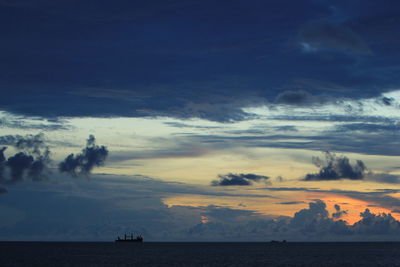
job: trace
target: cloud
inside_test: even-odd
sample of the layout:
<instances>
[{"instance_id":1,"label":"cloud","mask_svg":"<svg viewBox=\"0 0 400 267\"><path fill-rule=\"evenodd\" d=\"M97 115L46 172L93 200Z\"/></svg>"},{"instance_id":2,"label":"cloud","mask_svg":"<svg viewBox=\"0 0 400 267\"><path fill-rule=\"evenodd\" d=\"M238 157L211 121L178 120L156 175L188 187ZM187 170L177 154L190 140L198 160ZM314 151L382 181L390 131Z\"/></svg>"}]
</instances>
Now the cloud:
<instances>
[{"instance_id":1,"label":"cloud","mask_svg":"<svg viewBox=\"0 0 400 267\"><path fill-rule=\"evenodd\" d=\"M6 166L10 168L11 175L11 179L10 182L13 183L17 182L22 181L25 173L26 172L30 169L34 160L33 157L22 152L19 152L13 156L9 157L6 163Z\"/></svg>"},{"instance_id":2,"label":"cloud","mask_svg":"<svg viewBox=\"0 0 400 267\"><path fill-rule=\"evenodd\" d=\"M254 182L258 182L263 181L268 182L266 181L270 178L267 176L260 175L254 174L238 174L228 173L230 174L222 175L218 175L219 180L213 180L211 183L212 186L246 186L250 185Z\"/></svg>"},{"instance_id":3,"label":"cloud","mask_svg":"<svg viewBox=\"0 0 400 267\"><path fill-rule=\"evenodd\" d=\"M334 49L338 51L349 52L357 54L371 54L371 50L365 41L356 33L351 29L345 25L335 24L327 22L319 22L307 26L300 34L300 42L304 52L316 52L321 50L330 49Z\"/></svg>"},{"instance_id":4,"label":"cloud","mask_svg":"<svg viewBox=\"0 0 400 267\"><path fill-rule=\"evenodd\" d=\"M364 179L366 174L367 168L361 160L356 160L355 164L351 164L349 159L344 156L337 156L334 154L329 152L325 152L325 160L322 160L318 157L313 157L313 162L316 166L320 168L319 172L315 173L307 174L304 178L305 181L335 180L345 179L356 180L360 180Z\"/></svg>"},{"instance_id":5,"label":"cloud","mask_svg":"<svg viewBox=\"0 0 400 267\"><path fill-rule=\"evenodd\" d=\"M399 193L400 191L396 189L377 189L369 192L365 192L352 190L344 190L334 189L326 190L317 188L295 187L268 187L262 189L270 191L286 192L284 191L293 192L291 191L298 192L300 191L305 192L311 192L328 194L345 196L351 198L360 200L371 203L375 203L373 205L389 209L400 207L400 199L389 195L392 194Z\"/></svg>"},{"instance_id":6,"label":"cloud","mask_svg":"<svg viewBox=\"0 0 400 267\"><path fill-rule=\"evenodd\" d=\"M219 126L214 126L196 125L188 124L180 122L174 122L166 121L168 122L163 122L163 124L173 127L180 128L185 128L202 129L220 129L225 127Z\"/></svg>"},{"instance_id":7,"label":"cloud","mask_svg":"<svg viewBox=\"0 0 400 267\"><path fill-rule=\"evenodd\" d=\"M361 220L353 226L329 214L326 203L320 200L311 201L307 207L296 212L293 217L260 214L250 210L229 208L222 206L191 207L183 206L167 206L161 201L165 196L173 194L212 194L213 188L192 186L181 183L170 183L144 177L134 176L96 175L96 183L77 183L59 176L58 183L48 183L38 187L25 184L14 185L12 194L2 194L2 214L7 215L8 221L0 221L0 239L5 240L35 240L39 237L43 240L86 240L101 241L112 240L117 233L132 232L139 232L149 241L264 241L285 239L291 241L334 241L399 240L400 228L397 221L388 214L374 214L366 210L362 214Z\"/></svg>"},{"instance_id":8,"label":"cloud","mask_svg":"<svg viewBox=\"0 0 400 267\"><path fill-rule=\"evenodd\" d=\"M6 158L4 154L4 152L7 148L8 147L4 147L0 149L0 182L1 182L5 179L4 174L5 169L6 165L5 166L6 162Z\"/></svg>"},{"instance_id":9,"label":"cloud","mask_svg":"<svg viewBox=\"0 0 400 267\"><path fill-rule=\"evenodd\" d=\"M50 156L50 151L48 147L45 143L43 134L39 134L35 135L28 135L24 136L16 135L0 136L0 143L13 146L17 150L21 151L12 156L7 159L5 158L4 153L7 147L2 147L0 155L0 181L3 183L14 183L22 181L26 178L35 181L42 180L47 178L46 173L48 170L48 166L51 161ZM6 177L6 171L9 171L9 177Z\"/></svg>"},{"instance_id":10,"label":"cloud","mask_svg":"<svg viewBox=\"0 0 400 267\"><path fill-rule=\"evenodd\" d=\"M395 234L400 234L400 222L398 221L390 214L383 213L378 215L371 213L369 209L364 210L366 211L359 213L362 219L354 224L352 227L352 230L360 234L373 235L377 235L388 234L386 235Z\"/></svg>"},{"instance_id":11,"label":"cloud","mask_svg":"<svg viewBox=\"0 0 400 267\"><path fill-rule=\"evenodd\" d=\"M394 98L388 97L382 97L382 99L381 99L383 104L389 106L391 106L395 100Z\"/></svg>"},{"instance_id":12,"label":"cloud","mask_svg":"<svg viewBox=\"0 0 400 267\"><path fill-rule=\"evenodd\" d=\"M23 151L35 154L41 154L41 150L47 148L46 144L45 143L45 138L43 133L40 133L35 135L29 134L24 136L18 135L10 135L0 136L0 144L13 146L17 149Z\"/></svg>"},{"instance_id":13,"label":"cloud","mask_svg":"<svg viewBox=\"0 0 400 267\"><path fill-rule=\"evenodd\" d=\"M228 222L232 220L244 218L250 216L258 215L256 213L250 210L246 210L234 209L223 207L212 205L211 205L207 207L206 208L203 214L205 216L209 219L211 219L214 221L221 221Z\"/></svg>"},{"instance_id":14,"label":"cloud","mask_svg":"<svg viewBox=\"0 0 400 267\"><path fill-rule=\"evenodd\" d=\"M100 146L96 145L95 138L93 135L90 135L87 141L86 147L82 151L81 153L76 155L72 154L68 155L59 165L59 171L62 173L66 173L74 177L82 175L86 176L90 174L93 168L104 165L104 163L108 155L108 149L104 146Z\"/></svg>"},{"instance_id":15,"label":"cloud","mask_svg":"<svg viewBox=\"0 0 400 267\"><path fill-rule=\"evenodd\" d=\"M248 214L246 220L238 220L242 217L233 217L230 222L225 221L202 223L196 225L189 230L188 234L191 238L199 240L253 240L264 241L274 239L280 240L285 239L292 241L346 241L387 240L399 240L396 234L400 233L400 222L398 221L389 214L384 213L380 214L373 214L367 209L360 214L361 220L353 225L349 225L335 215L330 216L324 201L317 199L309 203L308 208L302 209L295 213L293 217L281 217L273 219L263 218L258 218L252 214Z\"/></svg>"},{"instance_id":16,"label":"cloud","mask_svg":"<svg viewBox=\"0 0 400 267\"><path fill-rule=\"evenodd\" d=\"M42 153L41 153L35 157L35 159L32 164L28 172L28 177L35 181L46 179L47 177L45 173L48 169L48 167L51 161L50 157L50 153L51 154L49 149L47 149Z\"/></svg>"},{"instance_id":17,"label":"cloud","mask_svg":"<svg viewBox=\"0 0 400 267\"><path fill-rule=\"evenodd\" d=\"M332 217L336 219L338 219L342 217L348 213L346 210L341 210L341 209L340 205L336 204L335 203L334 207L336 211L333 214L332 212Z\"/></svg>"},{"instance_id":18,"label":"cloud","mask_svg":"<svg viewBox=\"0 0 400 267\"><path fill-rule=\"evenodd\" d=\"M369 180L381 183L389 183L396 184L400 183L400 175L398 175L387 173L381 173L369 172L366 176L366 180Z\"/></svg>"},{"instance_id":19,"label":"cloud","mask_svg":"<svg viewBox=\"0 0 400 267\"><path fill-rule=\"evenodd\" d=\"M298 130L295 126L289 125L285 125L287 126L278 126L275 128L277 131L290 132L298 132Z\"/></svg>"},{"instance_id":20,"label":"cloud","mask_svg":"<svg viewBox=\"0 0 400 267\"><path fill-rule=\"evenodd\" d=\"M279 104L294 105L299 105L320 104L324 103L328 100L327 99L319 96L315 96L305 91L301 90L297 90L293 91L289 90L281 93L276 97L275 102L275 103Z\"/></svg>"},{"instance_id":21,"label":"cloud","mask_svg":"<svg viewBox=\"0 0 400 267\"><path fill-rule=\"evenodd\" d=\"M294 205L306 203L303 201L288 201L286 202L278 202L274 204L287 205Z\"/></svg>"},{"instance_id":22,"label":"cloud","mask_svg":"<svg viewBox=\"0 0 400 267\"><path fill-rule=\"evenodd\" d=\"M26 120L22 117L17 116L17 117L9 115L2 118L0 118L0 126L10 128L20 129L27 130L37 130L48 131L67 130L71 128L71 127L58 121L53 121L47 120L46 123L42 123L30 122Z\"/></svg>"},{"instance_id":23,"label":"cloud","mask_svg":"<svg viewBox=\"0 0 400 267\"><path fill-rule=\"evenodd\" d=\"M400 222L393 218L391 214L382 213L380 214L372 214L369 209L365 209L365 211L360 213L362 219L353 225L348 225L343 220L334 221L346 213L340 210L340 205L335 205L336 212L332 214L332 218L329 217L329 214L326 209L326 205L323 201L317 200L315 202L311 202L308 209L304 209L296 213L290 223L292 225L297 228L300 227L306 234L310 234L314 233L326 235L331 231L336 237L345 236L352 236L353 240L362 236L365 238L376 235L387 235L386 238L391 239L389 234L396 234L400 232Z\"/></svg>"},{"instance_id":24,"label":"cloud","mask_svg":"<svg viewBox=\"0 0 400 267\"><path fill-rule=\"evenodd\" d=\"M310 202L309 204L309 208L307 209L303 209L295 213L293 219L291 220L291 224L297 227L299 226L302 227L306 227L312 223L318 223L323 220L327 220L329 212L326 209L326 205L323 201L319 200L314 201L316 202Z\"/></svg>"},{"instance_id":25,"label":"cloud","mask_svg":"<svg viewBox=\"0 0 400 267\"><path fill-rule=\"evenodd\" d=\"M355 132L355 131L367 133L372 133L387 134L392 132L394 133L399 131L400 129L400 125L394 122L389 121L385 123L366 123L368 122L360 123L348 123L340 125L339 125L335 127L337 132Z\"/></svg>"},{"instance_id":26,"label":"cloud","mask_svg":"<svg viewBox=\"0 0 400 267\"><path fill-rule=\"evenodd\" d=\"M24 215L19 218L13 219L8 228L2 227L4 221L0 221L0 238L10 240L33 240L40 236L42 240L112 240L116 234L127 232L141 232L147 240L159 241L164 240L190 240L187 235L187 230L201 221L201 216L207 216L214 221L223 222L229 222L229 217L235 220L245 220L246 217L258 215L251 211L231 209L226 207L214 206L204 207L166 206L162 200L167 196L181 194L188 195L195 194L207 196L232 197L255 197L251 195L246 195L222 192L208 186L195 186L182 183L167 182L146 177L117 175L93 174L96 178L95 182L89 183L85 181L78 183L64 176L57 176L57 183L43 183L39 186L25 183L14 185L12 194L2 199L1 214L8 214L8 218L15 216L12 211L16 210Z\"/></svg>"},{"instance_id":27,"label":"cloud","mask_svg":"<svg viewBox=\"0 0 400 267\"><path fill-rule=\"evenodd\" d=\"M10 172L10 179L3 179L3 182L12 183L23 181L25 177L30 179L34 181L44 180L46 177L44 173L50 160L49 156L50 152L48 150L47 153L35 158L31 155L27 154L23 152L19 152L13 156L9 157L5 164L5 166L9 168Z\"/></svg>"},{"instance_id":28,"label":"cloud","mask_svg":"<svg viewBox=\"0 0 400 267\"><path fill-rule=\"evenodd\" d=\"M342 56L311 57L292 53L284 48L287 37L299 35L299 40L306 49L348 51L360 54L369 52L369 47L357 33L353 23L341 20L343 24L324 22L313 23L298 33L299 26L331 12L329 5L323 7L313 1L301 1L295 4L297 10L285 8L290 1L275 3L268 1L252 4L235 2L223 15L220 11L226 3L183 1L153 1L139 4L124 0L100 3L94 7L89 3L76 5L76 1L49 1L3 0L2 4L8 7L1 10L2 24L13 25L24 20L28 28L3 28L3 34L8 39L2 44L7 52L7 60L14 63L2 67L2 87L5 94L0 101L0 108L14 113L48 118L83 116L91 117L118 116L136 117L161 116L184 118L197 117L225 122L252 118L251 114L246 114L242 108L264 105L267 99L273 99L280 91L264 88L285 88L286 83L299 79L319 80L334 83L340 79L342 88L352 88L352 91L330 91L332 95L358 98L372 96L399 86L399 82L396 78L396 67L391 63L399 61L394 44L388 49L384 46L374 45L377 56L366 57L357 64ZM209 43L189 27L182 29L176 27L177 20L199 26L199 31L207 33ZM55 22L62 31L58 32L56 44L46 41L54 37L54 31L47 26ZM137 42L133 45L130 36L117 30L121 26L131 27L131 34L137 37ZM167 43L160 43L157 37L161 34L172 36ZM185 16L177 18L172 11L183 8ZM348 19L353 22L365 19L349 14ZM267 39L262 25L271 25ZM93 47L92 43L101 43L107 39L107 45ZM76 39L70 38L68 32L77 32ZM23 52L17 44L29 44ZM198 16L199 12L210 19L204 21ZM82 28L82 23L90 23L91 27ZM216 25L219 31L208 31ZM266 68L271 79L265 79ZM361 28L372 29L364 24ZM102 34L93 35L94 30ZM330 89L335 88L329 85L324 87ZM117 24L107 23L118 20ZM214 50L222 46L227 48ZM40 62L39 69L35 62Z\"/></svg>"},{"instance_id":29,"label":"cloud","mask_svg":"<svg viewBox=\"0 0 400 267\"><path fill-rule=\"evenodd\" d=\"M337 156L334 154L327 151L325 154L325 160L322 160L318 157L313 157L313 161L314 165L320 168L319 173L312 173L306 174L303 180L306 181L324 181L345 179L356 180L366 180L378 182L383 183L393 183L395 184L400 182L400 175L398 175L382 172L374 172L369 170L366 166L363 161L357 160L352 164L349 159L345 156Z\"/></svg>"}]
</instances>

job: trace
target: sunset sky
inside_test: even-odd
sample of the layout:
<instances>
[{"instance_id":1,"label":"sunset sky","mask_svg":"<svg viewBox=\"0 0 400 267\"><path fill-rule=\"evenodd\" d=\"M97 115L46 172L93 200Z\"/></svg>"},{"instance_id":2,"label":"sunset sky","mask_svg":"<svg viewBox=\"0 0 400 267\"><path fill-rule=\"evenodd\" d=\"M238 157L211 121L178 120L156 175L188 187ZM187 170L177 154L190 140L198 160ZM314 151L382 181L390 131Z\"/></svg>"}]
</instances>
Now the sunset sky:
<instances>
[{"instance_id":1,"label":"sunset sky","mask_svg":"<svg viewBox=\"0 0 400 267\"><path fill-rule=\"evenodd\" d=\"M0 0L0 146L0 199L0 240L110 240L124 233L141 233L146 240L191 241L268 241L272 239L305 240L400 240L400 34L400 2L365 0L249 0L196 1L190 0L113 1L37 0Z\"/></svg>"}]
</instances>

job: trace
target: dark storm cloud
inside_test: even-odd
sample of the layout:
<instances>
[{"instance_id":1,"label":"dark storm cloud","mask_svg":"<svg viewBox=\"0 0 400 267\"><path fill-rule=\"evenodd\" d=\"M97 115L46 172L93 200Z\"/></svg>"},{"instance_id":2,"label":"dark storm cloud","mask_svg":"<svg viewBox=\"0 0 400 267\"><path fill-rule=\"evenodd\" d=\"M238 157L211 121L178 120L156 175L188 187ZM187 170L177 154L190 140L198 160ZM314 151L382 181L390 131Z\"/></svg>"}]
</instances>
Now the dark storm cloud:
<instances>
[{"instance_id":1,"label":"dark storm cloud","mask_svg":"<svg viewBox=\"0 0 400 267\"><path fill-rule=\"evenodd\" d=\"M35 181L43 180L47 177L46 174L50 160L50 153L47 149L45 153L38 156L37 155L33 156L24 152L19 152L14 155L9 157L5 163L4 166L8 168L10 172L10 178L6 179L3 174L2 182L9 183L14 183L23 181L26 178ZM4 167L3 172L4 174Z\"/></svg>"},{"instance_id":2,"label":"dark storm cloud","mask_svg":"<svg viewBox=\"0 0 400 267\"><path fill-rule=\"evenodd\" d=\"M8 148L6 147L2 147L0 150L0 182L4 181L5 177L4 176L4 172L6 165L5 167L6 162L6 158L4 154L4 151Z\"/></svg>"},{"instance_id":3,"label":"dark storm cloud","mask_svg":"<svg viewBox=\"0 0 400 267\"><path fill-rule=\"evenodd\" d=\"M46 144L43 134L39 134L35 135L25 135L27 136L14 135L0 136L0 142L1 144L13 146L17 150L21 151L10 157L6 160L4 153L6 146L1 150L0 163L0 180L4 183L14 183L23 181L26 178L30 180L37 181L45 179L48 171L50 162L51 162L50 155L51 154L49 148ZM5 170L9 170L10 174L10 177L6 177Z\"/></svg>"},{"instance_id":4,"label":"dark storm cloud","mask_svg":"<svg viewBox=\"0 0 400 267\"><path fill-rule=\"evenodd\" d=\"M382 103L388 106L391 106L395 100L394 98L383 97L382 99Z\"/></svg>"},{"instance_id":5,"label":"dark storm cloud","mask_svg":"<svg viewBox=\"0 0 400 267\"><path fill-rule=\"evenodd\" d=\"M258 182L263 181L268 182L266 181L270 178L267 176L260 175L254 174L236 174L231 173L223 175L218 175L219 180L213 180L211 183L212 186L246 186L250 185L254 182Z\"/></svg>"},{"instance_id":6,"label":"dark storm cloud","mask_svg":"<svg viewBox=\"0 0 400 267\"><path fill-rule=\"evenodd\" d=\"M100 146L96 145L95 137L91 134L87 140L86 146L81 153L76 155L72 154L68 155L59 165L59 170L61 173L65 173L75 177L82 175L86 176L90 174L92 170L96 167L104 165L104 163L108 155L108 149L104 146Z\"/></svg>"},{"instance_id":7,"label":"dark storm cloud","mask_svg":"<svg viewBox=\"0 0 400 267\"><path fill-rule=\"evenodd\" d=\"M39 0L34 2L23 0L15 0L11 1L5 0L0 0L0 6L21 9L26 9L38 12L42 12L48 15L63 15L72 20L81 21L91 23L107 22L130 21L134 21L140 18L163 14L165 12L170 12L179 7L183 8L187 6L191 6L195 4L193 1L183 1L177 0L167 1L153 0L146 3L137 3L133 4L129 1L121 0L117 0L113 3L90 1L84 3L74 0L60 0L55 3L50 0Z\"/></svg>"},{"instance_id":8,"label":"dark storm cloud","mask_svg":"<svg viewBox=\"0 0 400 267\"><path fill-rule=\"evenodd\" d=\"M334 154L329 152L325 152L325 160L323 160L318 157L313 157L313 161L314 165L320 168L319 173L313 173L307 174L304 178L305 181L335 180L345 179L356 180L360 180L364 179L367 171L365 164L361 160L357 160L353 165L348 158L344 156L337 156Z\"/></svg>"},{"instance_id":9,"label":"dark storm cloud","mask_svg":"<svg viewBox=\"0 0 400 267\"><path fill-rule=\"evenodd\" d=\"M328 22L318 22L320 23L315 23L308 26L301 32L301 39L300 41L303 46L304 51L310 52L327 49L335 49L341 51L345 51L354 53L359 54L369 54L372 52L363 38L348 27L344 25L330 23Z\"/></svg>"},{"instance_id":10,"label":"dark storm cloud","mask_svg":"<svg viewBox=\"0 0 400 267\"><path fill-rule=\"evenodd\" d=\"M351 163L349 159L345 156L337 156L334 154L329 152L325 152L325 158L326 159L322 160L318 157L313 157L312 162L313 160L314 165L320 168L319 173L312 173L306 174L303 180L306 181L324 181L345 179L356 180L366 180L373 181L381 183L391 183L396 184L400 182L400 176L398 175L382 172L375 172L368 170L368 169L362 160L356 160L355 162Z\"/></svg>"},{"instance_id":11,"label":"dark storm cloud","mask_svg":"<svg viewBox=\"0 0 400 267\"><path fill-rule=\"evenodd\" d=\"M10 168L11 178L10 182L13 183L22 181L25 173L26 172L30 169L34 160L33 157L22 152L19 152L13 156L9 157L6 163L6 167L7 166Z\"/></svg>"},{"instance_id":12,"label":"dark storm cloud","mask_svg":"<svg viewBox=\"0 0 400 267\"><path fill-rule=\"evenodd\" d=\"M281 93L276 97L275 102L279 104L296 105L304 105L317 104L321 104L327 101L327 99L322 97L316 96L313 95L305 91L299 90L295 91L285 91Z\"/></svg>"},{"instance_id":13,"label":"dark storm cloud","mask_svg":"<svg viewBox=\"0 0 400 267\"><path fill-rule=\"evenodd\" d=\"M379 95L400 85L397 66L400 56L395 41L399 38L394 34L398 27L385 27L384 37L386 46L374 45L374 54L359 61L345 53L304 53L295 48L300 40L312 48L346 51L359 55L369 53L369 44L381 39L377 27L373 22L378 14L382 21L379 25L390 25L389 21L384 19L385 15L399 11L398 4L383 12L381 8L361 12L359 6L348 8L348 4L335 3L335 8L326 2L301 0L261 1L185 1L181 0L140 2L123 0L95 2L69 1L3 1L0 10L0 34L4 37L0 48L3 64L0 68L1 89L4 94L0 101L0 109L20 114L41 116L45 118L83 116L107 117L118 116L143 117L165 116L183 118L202 118L215 121L228 122L253 118L241 108L263 105L274 100L279 93L289 88L295 91L300 88L287 87L287 83L301 79L322 81L320 85L301 89L315 96L362 98ZM308 96L297 96L297 101L307 101ZM333 17L337 13L347 15L339 18ZM362 6L371 7L372 0ZM330 21L342 21L336 25ZM363 40L365 34L369 42Z\"/></svg>"},{"instance_id":14,"label":"dark storm cloud","mask_svg":"<svg viewBox=\"0 0 400 267\"><path fill-rule=\"evenodd\" d=\"M341 210L341 209L340 205L336 204L334 205L335 211L336 212L332 213L332 217L336 219L338 219L342 217L348 213L349 212L345 210Z\"/></svg>"},{"instance_id":15,"label":"dark storm cloud","mask_svg":"<svg viewBox=\"0 0 400 267\"><path fill-rule=\"evenodd\" d=\"M43 153L37 154L27 174L32 180L37 181L47 178L46 174L45 174L48 170L50 162L51 162L50 155L51 153L49 149L45 149Z\"/></svg>"},{"instance_id":16,"label":"dark storm cloud","mask_svg":"<svg viewBox=\"0 0 400 267\"><path fill-rule=\"evenodd\" d=\"M103 116L110 116L117 112L123 113L123 116L140 117L150 117L165 116L174 117L182 119L198 118L221 122L230 122L253 118L254 115L244 112L241 108L263 105L267 103L267 99L256 92L243 92L239 89L226 88L223 84L214 85L220 87L219 92L204 92L202 86L208 86L202 83L187 84L177 85L173 88L169 85L159 88L159 84L154 88L113 90L107 89L93 89L79 90L76 92L69 92L70 97L81 96L88 98L87 100L101 103L105 101L110 103L121 102L119 107L109 111L104 110ZM188 92L180 92L188 87L192 90ZM77 114L70 114L73 116L80 116ZM126 106L126 110L122 109Z\"/></svg>"},{"instance_id":17,"label":"dark storm cloud","mask_svg":"<svg viewBox=\"0 0 400 267\"><path fill-rule=\"evenodd\" d=\"M25 137L17 136L17 138L14 146L18 149L32 152L34 154L40 154L40 149L44 148L45 147L44 134L40 133L41 134L33 135L28 135Z\"/></svg>"}]
</instances>

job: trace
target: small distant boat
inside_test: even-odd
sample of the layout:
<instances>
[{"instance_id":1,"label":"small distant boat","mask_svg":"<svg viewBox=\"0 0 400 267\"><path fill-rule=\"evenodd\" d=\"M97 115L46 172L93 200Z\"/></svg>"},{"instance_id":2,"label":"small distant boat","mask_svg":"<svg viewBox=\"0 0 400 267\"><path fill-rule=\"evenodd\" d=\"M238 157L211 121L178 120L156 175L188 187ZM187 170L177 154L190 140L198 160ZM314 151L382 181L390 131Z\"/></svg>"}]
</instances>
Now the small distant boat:
<instances>
[{"instance_id":1,"label":"small distant boat","mask_svg":"<svg viewBox=\"0 0 400 267\"><path fill-rule=\"evenodd\" d=\"M143 237L140 235L139 235L135 238L134 238L132 233L130 236L128 236L125 234L123 239L118 236L116 240L114 241L117 242L129 242L142 243L143 241Z\"/></svg>"}]
</instances>

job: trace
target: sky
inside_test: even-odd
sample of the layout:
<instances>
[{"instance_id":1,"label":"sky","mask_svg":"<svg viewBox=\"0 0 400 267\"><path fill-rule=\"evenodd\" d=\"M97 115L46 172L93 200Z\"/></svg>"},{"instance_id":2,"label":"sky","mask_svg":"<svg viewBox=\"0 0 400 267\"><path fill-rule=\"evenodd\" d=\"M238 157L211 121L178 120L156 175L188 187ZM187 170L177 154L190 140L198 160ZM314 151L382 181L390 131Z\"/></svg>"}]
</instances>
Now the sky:
<instances>
[{"instance_id":1,"label":"sky","mask_svg":"<svg viewBox=\"0 0 400 267\"><path fill-rule=\"evenodd\" d=\"M140 234L149 241L268 241L273 239L295 241L400 241L400 54L399 50L400 2L392 0L300 0L296 1L226 0L217 1L167 0L132 1L0 0L0 215L0 240L74 240L109 241L125 233Z\"/></svg>"}]
</instances>

